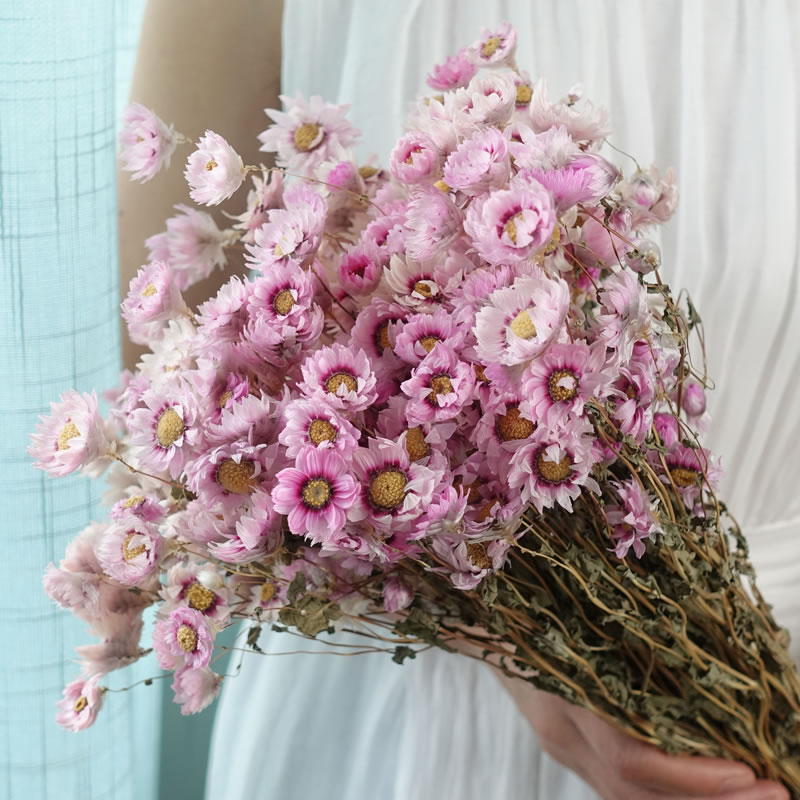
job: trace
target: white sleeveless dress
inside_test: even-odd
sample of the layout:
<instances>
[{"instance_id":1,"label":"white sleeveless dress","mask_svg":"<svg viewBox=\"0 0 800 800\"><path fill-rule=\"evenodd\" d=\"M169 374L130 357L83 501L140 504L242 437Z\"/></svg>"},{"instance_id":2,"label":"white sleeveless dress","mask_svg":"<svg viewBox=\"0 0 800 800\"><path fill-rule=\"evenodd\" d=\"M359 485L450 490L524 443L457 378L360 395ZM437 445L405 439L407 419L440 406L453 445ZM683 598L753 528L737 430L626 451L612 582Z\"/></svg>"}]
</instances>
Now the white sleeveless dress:
<instances>
[{"instance_id":1,"label":"white sleeveless dress","mask_svg":"<svg viewBox=\"0 0 800 800\"><path fill-rule=\"evenodd\" d=\"M555 98L582 80L589 99L610 109L614 143L646 165L675 166L681 192L680 208L661 236L667 281L689 290L704 319L710 372L719 387L709 396L713 422L706 439L727 470L722 491L749 538L761 588L782 624L794 634L794 656L800 655L800 415L800 277L797 230L800 177L800 62L791 52L800 45L798 5L781 1L627 2L588 0L455 1L291 0L285 4L283 91L319 94L332 102L353 102L351 116L370 151L380 153L383 163L400 131L408 101L422 91L429 67L476 38L480 28L508 19L519 32L518 63L534 77L545 77ZM488 669L467 659L432 651L400 667L379 654L345 659L283 633L261 637L268 652L318 648L323 655L245 657L241 677L225 683L216 722L207 785L207 800L335 798L339 800L533 800L592 800L597 794L542 752L530 727Z\"/></svg>"}]
</instances>

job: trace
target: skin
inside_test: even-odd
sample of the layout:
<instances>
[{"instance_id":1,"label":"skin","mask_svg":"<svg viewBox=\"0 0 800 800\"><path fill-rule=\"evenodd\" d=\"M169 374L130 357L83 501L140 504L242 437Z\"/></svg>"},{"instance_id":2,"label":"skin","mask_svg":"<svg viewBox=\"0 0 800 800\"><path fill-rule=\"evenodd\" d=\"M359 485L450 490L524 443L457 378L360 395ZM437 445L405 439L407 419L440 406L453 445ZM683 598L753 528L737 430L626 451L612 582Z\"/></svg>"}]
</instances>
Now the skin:
<instances>
[{"instance_id":1,"label":"skin","mask_svg":"<svg viewBox=\"0 0 800 800\"><path fill-rule=\"evenodd\" d=\"M258 149L257 134L268 126L262 109L279 107L282 3L274 0L150 0L145 14L130 99L148 106L179 131L195 141L209 128L227 139L248 164L270 163ZM789 794L779 785L757 779L747 766L718 759L669 756L620 732L595 715L535 689L523 681L499 677L535 731L544 749L554 758L578 774L606 800L658 800L686 798L714 798L718 800L789 800ZM176 202L189 202L182 166L191 149L183 146L175 153L171 169L143 185L131 182L127 173L121 172L118 181L121 290L124 294L130 281L147 258L144 238L163 230ZM232 255L228 270L218 273L184 293L190 308L212 295L242 263ZM240 212L243 202L243 189L228 202L211 211L221 228L228 225L222 211ZM133 369L142 349L126 340L123 326L124 365Z\"/></svg>"}]
</instances>

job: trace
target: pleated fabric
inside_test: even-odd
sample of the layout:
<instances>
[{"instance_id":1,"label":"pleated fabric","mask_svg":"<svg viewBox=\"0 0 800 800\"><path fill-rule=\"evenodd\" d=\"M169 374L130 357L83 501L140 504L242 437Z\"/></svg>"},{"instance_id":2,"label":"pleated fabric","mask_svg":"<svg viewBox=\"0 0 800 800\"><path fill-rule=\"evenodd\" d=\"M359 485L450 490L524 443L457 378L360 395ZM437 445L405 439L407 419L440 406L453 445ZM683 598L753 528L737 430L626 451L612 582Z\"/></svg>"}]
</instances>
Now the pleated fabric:
<instances>
[{"instance_id":1,"label":"pleated fabric","mask_svg":"<svg viewBox=\"0 0 800 800\"><path fill-rule=\"evenodd\" d=\"M82 624L54 606L42 591L41 580L47 562L61 559L67 542L98 513L99 487L80 477L52 480L33 468L25 450L38 416L69 386L83 391L115 385L120 370L115 185L115 119L127 93L142 0L0 0L0 373L3 389L0 393L0 490L2 514L2 586L0 604L0 798L7 800L145 800L154 797L158 749L158 690L142 687L132 693L110 694L94 728L77 735L63 730L55 723L55 706L65 684L79 676L73 646L92 640ZM152 673L152 665L113 676L112 686L121 687Z\"/></svg>"},{"instance_id":2,"label":"pleated fabric","mask_svg":"<svg viewBox=\"0 0 800 800\"><path fill-rule=\"evenodd\" d=\"M795 639L794 654L800 657L800 493L796 489L800 473L800 380L800 269L798 265L798 123L800 20L792 0L683 0L525 0L372 2L368 0L292 0L285 9L283 88L354 105L350 116L365 135L359 154L378 153L383 164L401 130L408 101L423 92L426 69L477 38L479 29L509 19L519 31L518 63L535 78L545 77L554 99L582 80L587 98L610 109L614 144L646 165L675 166L682 195L678 211L661 235L665 280L689 292L704 321L708 367L717 387L708 400L713 422L704 440L721 459L726 472L721 492L748 535L761 589ZM534 736L491 673L466 659L432 651L399 668L381 656L245 656L240 677L226 682L215 729L207 791L208 800L279 797L288 800L327 796L351 800L459 797L465 800L589 800L597 795L541 752ZM266 638L269 653L297 649L297 641L279 633ZM633 162L610 151L609 155L630 174ZM322 649L321 645L301 643L303 649Z\"/></svg>"}]
</instances>

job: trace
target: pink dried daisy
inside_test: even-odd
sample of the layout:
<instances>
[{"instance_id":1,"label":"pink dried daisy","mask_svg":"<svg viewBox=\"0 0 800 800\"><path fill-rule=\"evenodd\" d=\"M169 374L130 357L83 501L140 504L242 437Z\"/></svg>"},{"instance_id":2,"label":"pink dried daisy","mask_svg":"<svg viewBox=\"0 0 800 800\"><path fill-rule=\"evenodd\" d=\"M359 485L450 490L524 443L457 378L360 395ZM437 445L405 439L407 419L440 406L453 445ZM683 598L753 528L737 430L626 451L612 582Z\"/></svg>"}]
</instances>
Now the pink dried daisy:
<instances>
[{"instance_id":1,"label":"pink dried daisy","mask_svg":"<svg viewBox=\"0 0 800 800\"><path fill-rule=\"evenodd\" d=\"M668 486L674 486L687 507L691 509L700 496L704 486L716 491L722 473L718 460L712 459L710 451L703 448L694 449L679 443L671 448L665 455L666 474L656 453L652 453L651 460L658 469L660 480Z\"/></svg>"},{"instance_id":2,"label":"pink dried daisy","mask_svg":"<svg viewBox=\"0 0 800 800\"><path fill-rule=\"evenodd\" d=\"M98 682L102 676L98 673L86 678L80 678L67 685L63 692L63 699L57 703L58 712L56 718L57 723L66 729L76 732L86 729L93 724L102 705L106 688L98 686Z\"/></svg>"},{"instance_id":3,"label":"pink dried daisy","mask_svg":"<svg viewBox=\"0 0 800 800\"><path fill-rule=\"evenodd\" d=\"M298 385L299 390L308 398L325 402L333 408L351 413L363 411L376 400L376 379L370 368L369 360L361 349L355 352L339 344L335 344L329 347L323 347L307 357L301 367L303 379Z\"/></svg>"},{"instance_id":4,"label":"pink dried daisy","mask_svg":"<svg viewBox=\"0 0 800 800\"><path fill-rule=\"evenodd\" d=\"M437 187L426 185L421 185L414 188L408 206L406 220L406 250L411 258L417 260L430 259L448 248L462 235L463 215L461 211L452 200L449 194L444 192Z\"/></svg>"},{"instance_id":5,"label":"pink dried daisy","mask_svg":"<svg viewBox=\"0 0 800 800\"><path fill-rule=\"evenodd\" d=\"M263 151L277 153L276 163L294 172L311 175L318 166L336 156L356 142L361 132L351 126L345 116L350 106L325 103L320 96L311 96L307 102L299 91L294 98L282 94L280 98L286 110L280 111L269 109L265 112L275 123L259 135Z\"/></svg>"},{"instance_id":6,"label":"pink dried daisy","mask_svg":"<svg viewBox=\"0 0 800 800\"><path fill-rule=\"evenodd\" d=\"M496 539L488 541L470 541L460 536L444 534L431 539L431 548L436 557L444 566L434 568L434 571L448 574L454 586L463 591L473 591L485 577L502 568L506 561L511 542L504 539Z\"/></svg>"},{"instance_id":7,"label":"pink dried daisy","mask_svg":"<svg viewBox=\"0 0 800 800\"><path fill-rule=\"evenodd\" d=\"M279 442L286 447L286 455L290 458L295 458L302 449L310 447L317 448L331 448L346 460L358 446L360 433L352 424L338 414L324 402L298 399L291 402L284 408L284 424L278 436Z\"/></svg>"},{"instance_id":8,"label":"pink dried daisy","mask_svg":"<svg viewBox=\"0 0 800 800\"><path fill-rule=\"evenodd\" d=\"M75 651L79 658L83 674L88 675L98 674L103 675L134 663L147 653L140 647L140 640L143 627L140 608L131 613L122 613L110 612L106 607L102 616L92 624L92 633L102 637L101 641L76 647Z\"/></svg>"},{"instance_id":9,"label":"pink dried daisy","mask_svg":"<svg viewBox=\"0 0 800 800\"><path fill-rule=\"evenodd\" d=\"M391 576L386 579L383 588L383 602L385 611L390 614L397 613L410 605L414 597L414 592L411 586L407 582L400 578L395 576Z\"/></svg>"},{"instance_id":10,"label":"pink dried daisy","mask_svg":"<svg viewBox=\"0 0 800 800\"><path fill-rule=\"evenodd\" d=\"M241 512L236 524L236 534L244 546L250 550L257 550L267 555L275 553L283 541L280 516L274 508L270 494L266 491L258 490L252 494Z\"/></svg>"},{"instance_id":11,"label":"pink dried daisy","mask_svg":"<svg viewBox=\"0 0 800 800\"><path fill-rule=\"evenodd\" d=\"M193 609L211 618L224 621L230 616L230 594L225 586L223 577L208 565L190 561L176 564L168 570L165 583L160 593L164 601L159 611L159 616L166 617L175 607L184 606Z\"/></svg>"},{"instance_id":12,"label":"pink dried daisy","mask_svg":"<svg viewBox=\"0 0 800 800\"><path fill-rule=\"evenodd\" d=\"M507 183L510 171L509 146L508 134L502 132L493 126L478 130L460 144L457 149L448 156L443 169L443 177L448 186L472 196L502 188Z\"/></svg>"},{"instance_id":13,"label":"pink dried daisy","mask_svg":"<svg viewBox=\"0 0 800 800\"><path fill-rule=\"evenodd\" d=\"M517 278L510 287L497 289L489 296L489 304L478 310L473 330L477 339L476 352L481 361L488 364L497 363L510 366L526 362L543 352L561 333L569 307L570 299L569 287L562 279L526 278Z\"/></svg>"},{"instance_id":14,"label":"pink dried daisy","mask_svg":"<svg viewBox=\"0 0 800 800\"><path fill-rule=\"evenodd\" d=\"M668 169L662 177L657 168L653 167L646 171L638 170L633 176L622 183L620 187L622 202L630 208L633 216L632 223L633 227L666 222L672 215L677 205L678 193L675 181L675 173L672 168Z\"/></svg>"},{"instance_id":15,"label":"pink dried daisy","mask_svg":"<svg viewBox=\"0 0 800 800\"><path fill-rule=\"evenodd\" d=\"M649 310L646 290L639 282L635 273L622 269L607 278L603 283L600 298L602 308L596 316L597 331L596 338L604 343L607 348L615 350L618 358L622 363L630 361L633 354L634 347L639 340L648 339L651 330L652 316Z\"/></svg>"},{"instance_id":16,"label":"pink dried daisy","mask_svg":"<svg viewBox=\"0 0 800 800\"><path fill-rule=\"evenodd\" d=\"M525 171L525 176L538 182L552 193L557 209L561 213L578 203L595 204L609 193L621 175L615 166L597 154L589 153L581 153L570 160L568 164L555 169L545 170L538 168Z\"/></svg>"},{"instance_id":17,"label":"pink dried daisy","mask_svg":"<svg viewBox=\"0 0 800 800\"><path fill-rule=\"evenodd\" d=\"M471 402L475 383L475 374L470 364L460 360L455 352L445 344L439 342L420 363L409 378L401 384L401 389L409 398L406 413L409 424L416 426L428 423L445 421L456 417L464 405Z\"/></svg>"},{"instance_id":18,"label":"pink dried daisy","mask_svg":"<svg viewBox=\"0 0 800 800\"><path fill-rule=\"evenodd\" d=\"M161 169L168 168L172 156L176 147L178 138L172 126L166 125L153 111L141 104L133 103L126 108L122 117L122 127L119 138L120 154L124 169L132 173L131 179L146 182L155 176Z\"/></svg>"},{"instance_id":19,"label":"pink dried daisy","mask_svg":"<svg viewBox=\"0 0 800 800\"><path fill-rule=\"evenodd\" d=\"M197 713L205 709L216 699L220 692L223 676L217 674L208 668L191 668L187 666L175 671L172 688L174 694L173 701L181 706L181 714L185 716Z\"/></svg>"},{"instance_id":20,"label":"pink dried daisy","mask_svg":"<svg viewBox=\"0 0 800 800\"><path fill-rule=\"evenodd\" d=\"M161 322L189 312L177 285L169 265L161 260L142 266L130 283L128 294L122 305L122 315L128 323L138 323Z\"/></svg>"},{"instance_id":21,"label":"pink dried daisy","mask_svg":"<svg viewBox=\"0 0 800 800\"><path fill-rule=\"evenodd\" d=\"M459 135L470 136L476 128L489 125L504 126L510 121L516 102L516 87L512 75L500 70L486 74L477 74L467 87L448 94L444 100L444 107Z\"/></svg>"},{"instance_id":22,"label":"pink dried daisy","mask_svg":"<svg viewBox=\"0 0 800 800\"><path fill-rule=\"evenodd\" d=\"M390 304L381 298L372 296L370 304L361 309L350 332L351 348L365 351L376 374L384 375L402 367L402 362L394 353L395 338L399 324L406 316L407 310L398 305Z\"/></svg>"},{"instance_id":23,"label":"pink dried daisy","mask_svg":"<svg viewBox=\"0 0 800 800\"><path fill-rule=\"evenodd\" d=\"M168 393L152 389L145 392L141 398L143 406L134 410L128 417L131 445L136 447L137 461L145 470L160 473L168 472L174 480L180 476L188 460L193 457L203 438L199 407L190 388L178 379L168 387Z\"/></svg>"},{"instance_id":24,"label":"pink dried daisy","mask_svg":"<svg viewBox=\"0 0 800 800\"><path fill-rule=\"evenodd\" d=\"M230 355L230 345L236 344L240 339L248 318L248 305L252 284L235 275L222 285L215 296L207 300L198 307L197 316L197 340L195 344L196 350L208 356L213 356L220 362Z\"/></svg>"},{"instance_id":25,"label":"pink dried daisy","mask_svg":"<svg viewBox=\"0 0 800 800\"><path fill-rule=\"evenodd\" d=\"M358 503L351 513L351 519L362 518L381 531L395 533L408 532L433 499L434 492L443 477L441 472L411 461L404 445L384 439L370 437L367 448L361 448L353 454L353 463L359 488Z\"/></svg>"},{"instance_id":26,"label":"pink dried daisy","mask_svg":"<svg viewBox=\"0 0 800 800\"><path fill-rule=\"evenodd\" d=\"M409 317L396 334L395 349L396 354L409 364L419 364L434 348L438 343L442 343L458 353L464 345L468 332L459 322L456 316L443 309L438 309L431 314L416 314Z\"/></svg>"},{"instance_id":27,"label":"pink dried daisy","mask_svg":"<svg viewBox=\"0 0 800 800\"><path fill-rule=\"evenodd\" d=\"M167 231L150 237L145 242L150 254L150 261L166 261L173 271L176 286L181 290L185 289L210 275L216 267L223 267L226 262L224 248L228 240L226 236L217 226L214 220L208 213L180 204L174 207L181 213L167 220Z\"/></svg>"},{"instance_id":28,"label":"pink dried daisy","mask_svg":"<svg viewBox=\"0 0 800 800\"><path fill-rule=\"evenodd\" d=\"M156 497L133 493L115 503L111 510L110 515L113 520L118 521L130 514L134 515L146 522L159 522L164 516L164 510Z\"/></svg>"},{"instance_id":29,"label":"pink dried daisy","mask_svg":"<svg viewBox=\"0 0 800 800\"><path fill-rule=\"evenodd\" d=\"M184 667L195 669L206 667L211 659L216 631L200 611L183 606L173 610L167 619L156 622L153 639L153 646L160 666L164 669L174 669Z\"/></svg>"},{"instance_id":30,"label":"pink dried daisy","mask_svg":"<svg viewBox=\"0 0 800 800\"><path fill-rule=\"evenodd\" d=\"M581 493L583 485L600 495L600 489L596 481L590 475L590 471L596 461L589 424L581 420L570 420L561 427L552 429L541 426L536 429L529 442L515 452L511 462L508 480L511 489L520 489L523 501L531 504L541 513L544 508L551 508L557 503L568 511L572 512L572 503Z\"/></svg>"},{"instance_id":31,"label":"pink dried daisy","mask_svg":"<svg viewBox=\"0 0 800 800\"><path fill-rule=\"evenodd\" d=\"M595 144L600 142L610 134L607 110L602 108L595 109L590 102L578 103L579 97L574 95L554 103L549 101L545 81L540 79L533 88L532 96L527 110L532 128L540 133L562 124L570 136L577 143Z\"/></svg>"},{"instance_id":32,"label":"pink dried daisy","mask_svg":"<svg viewBox=\"0 0 800 800\"><path fill-rule=\"evenodd\" d=\"M106 574L125 586L137 586L154 573L161 555L162 541L157 527L131 514L108 527L102 538L97 545L95 552L98 560Z\"/></svg>"},{"instance_id":33,"label":"pink dried daisy","mask_svg":"<svg viewBox=\"0 0 800 800\"><path fill-rule=\"evenodd\" d=\"M248 193L246 210L233 218L239 221L232 228L243 231L242 240L245 244L253 244L255 231L268 221L268 210L281 207L284 184L283 174L279 171L270 171L264 175L256 174L251 176L253 187Z\"/></svg>"},{"instance_id":34,"label":"pink dried daisy","mask_svg":"<svg viewBox=\"0 0 800 800\"><path fill-rule=\"evenodd\" d=\"M278 420L280 416L280 407L277 401L264 393L244 395L238 402L225 408L218 422L207 427L207 443L212 446L230 444L239 440L251 441L258 444L270 443L275 441L278 428Z\"/></svg>"},{"instance_id":35,"label":"pink dried daisy","mask_svg":"<svg viewBox=\"0 0 800 800\"><path fill-rule=\"evenodd\" d=\"M367 240L361 242L350 248L342 257L338 267L338 276L341 287L349 295L356 296L369 294L375 289L381 278L384 264L388 262L388 258L374 242Z\"/></svg>"},{"instance_id":36,"label":"pink dried daisy","mask_svg":"<svg viewBox=\"0 0 800 800\"><path fill-rule=\"evenodd\" d=\"M531 416L522 398L526 395L518 389L514 391L501 391L492 386L482 406L482 415L471 436L480 452L495 458L502 451L510 454L529 441L537 425L537 418Z\"/></svg>"},{"instance_id":37,"label":"pink dried daisy","mask_svg":"<svg viewBox=\"0 0 800 800\"><path fill-rule=\"evenodd\" d=\"M195 202L207 205L217 205L237 191L245 178L246 172L242 159L223 137L208 129L197 143L195 151L189 155L184 175L190 187L190 196Z\"/></svg>"},{"instance_id":38,"label":"pink dried daisy","mask_svg":"<svg viewBox=\"0 0 800 800\"><path fill-rule=\"evenodd\" d=\"M389 166L392 176L401 183L408 184L413 184L425 182L432 182L438 178L441 162L441 155L434 141L427 134L417 131L412 131L398 141L391 153Z\"/></svg>"},{"instance_id":39,"label":"pink dried daisy","mask_svg":"<svg viewBox=\"0 0 800 800\"><path fill-rule=\"evenodd\" d=\"M419 311L434 310L442 298L441 289L435 277L435 269L431 261L419 262L393 255L390 260L389 267L384 267L384 282L396 302L406 307Z\"/></svg>"},{"instance_id":40,"label":"pink dried daisy","mask_svg":"<svg viewBox=\"0 0 800 800\"><path fill-rule=\"evenodd\" d=\"M454 56L450 56L441 64L434 65L432 72L427 77L427 83L433 90L446 91L466 86L478 70L469 57L467 48L463 48Z\"/></svg>"},{"instance_id":41,"label":"pink dried daisy","mask_svg":"<svg viewBox=\"0 0 800 800\"><path fill-rule=\"evenodd\" d=\"M343 528L347 520L347 513L356 500L358 488L343 459L332 449L307 448L299 452L295 466L280 471L277 476L277 484L271 493L275 510L282 514L286 514L289 527L294 534L308 536L313 543L324 543Z\"/></svg>"},{"instance_id":42,"label":"pink dried daisy","mask_svg":"<svg viewBox=\"0 0 800 800\"><path fill-rule=\"evenodd\" d=\"M507 22L503 22L497 29L493 30L482 28L479 40L469 49L468 54L473 63L479 67L512 65L517 42L517 34L514 28Z\"/></svg>"},{"instance_id":43,"label":"pink dried daisy","mask_svg":"<svg viewBox=\"0 0 800 800\"><path fill-rule=\"evenodd\" d=\"M669 413L655 413L653 420L654 427L663 445L668 449L673 447L680 439L681 434L679 422L673 414Z\"/></svg>"},{"instance_id":44,"label":"pink dried daisy","mask_svg":"<svg viewBox=\"0 0 800 800\"><path fill-rule=\"evenodd\" d=\"M613 528L612 538L614 543L614 551L618 558L623 559L632 547L637 558L641 558L645 551L645 542L660 531L657 514L658 504L640 485L637 481L631 478L622 482L611 482L619 499L620 504L607 504L604 510L607 521Z\"/></svg>"},{"instance_id":45,"label":"pink dried daisy","mask_svg":"<svg viewBox=\"0 0 800 800\"><path fill-rule=\"evenodd\" d=\"M530 258L550 241L556 222L556 212L550 192L537 182L517 181L505 189L495 191L485 196L475 198L467 210L464 227L481 257L492 264L510 263Z\"/></svg>"},{"instance_id":46,"label":"pink dried daisy","mask_svg":"<svg viewBox=\"0 0 800 800\"><path fill-rule=\"evenodd\" d=\"M71 389L61 395L58 402L50 402L51 415L41 415L27 452L34 460L34 466L55 477L62 477L78 470L92 476L99 476L109 463L109 456L116 450L116 444L107 425L99 413L96 393L80 393Z\"/></svg>"},{"instance_id":47,"label":"pink dried daisy","mask_svg":"<svg viewBox=\"0 0 800 800\"><path fill-rule=\"evenodd\" d=\"M626 366L617 367L619 376L613 387L617 396L616 407L613 413L613 417L621 432L632 437L641 445L649 432L653 421L657 387L655 374L648 364L634 359Z\"/></svg>"},{"instance_id":48,"label":"pink dried daisy","mask_svg":"<svg viewBox=\"0 0 800 800\"><path fill-rule=\"evenodd\" d=\"M286 266L256 279L250 284L247 305L249 319L246 332L255 324L263 322L277 329L288 327L294 330L299 341L309 341L318 337L322 329L322 309L314 303L315 286L312 277L294 262L289 262Z\"/></svg>"}]
</instances>

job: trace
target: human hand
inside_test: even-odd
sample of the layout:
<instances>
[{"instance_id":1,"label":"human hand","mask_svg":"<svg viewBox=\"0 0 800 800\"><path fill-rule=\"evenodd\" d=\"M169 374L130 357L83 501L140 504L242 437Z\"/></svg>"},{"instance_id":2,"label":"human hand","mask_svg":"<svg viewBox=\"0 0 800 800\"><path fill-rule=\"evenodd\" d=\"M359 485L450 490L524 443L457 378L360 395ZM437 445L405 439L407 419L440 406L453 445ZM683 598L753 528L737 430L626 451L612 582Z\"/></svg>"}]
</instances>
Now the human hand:
<instances>
[{"instance_id":1,"label":"human hand","mask_svg":"<svg viewBox=\"0 0 800 800\"><path fill-rule=\"evenodd\" d=\"M606 800L682 800L690 798L703 798L717 800L791 800L787 790L777 783L756 779L751 769L743 764L722 759L667 755L662 751L621 732L590 711L568 703L555 695L535 690L522 680L501 678L517 704L536 732L543 749L556 760L579 775Z\"/></svg>"}]
</instances>

